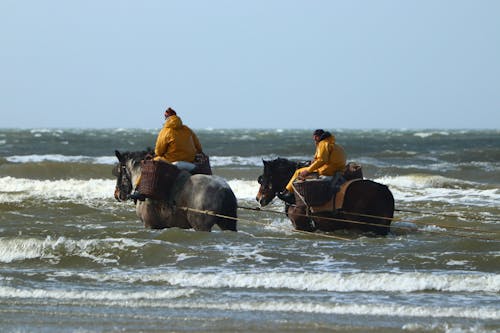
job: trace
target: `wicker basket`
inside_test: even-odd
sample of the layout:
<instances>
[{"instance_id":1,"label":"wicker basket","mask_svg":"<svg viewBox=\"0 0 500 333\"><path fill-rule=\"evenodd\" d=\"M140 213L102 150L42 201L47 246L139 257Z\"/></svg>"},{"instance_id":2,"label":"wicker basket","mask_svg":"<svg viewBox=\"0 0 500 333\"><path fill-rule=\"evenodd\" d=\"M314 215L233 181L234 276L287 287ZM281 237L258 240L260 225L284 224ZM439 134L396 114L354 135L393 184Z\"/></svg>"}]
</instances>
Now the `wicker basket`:
<instances>
[{"instance_id":1,"label":"wicker basket","mask_svg":"<svg viewBox=\"0 0 500 333\"><path fill-rule=\"evenodd\" d=\"M139 192L148 198L160 200L165 199L169 196L171 188L180 171L177 167L171 164L162 161L146 160L141 161L141 181L139 187Z\"/></svg>"},{"instance_id":2,"label":"wicker basket","mask_svg":"<svg viewBox=\"0 0 500 333\"><path fill-rule=\"evenodd\" d=\"M362 166L354 162L349 162L346 166L344 173L344 177L346 180L359 179L363 179Z\"/></svg>"},{"instance_id":3,"label":"wicker basket","mask_svg":"<svg viewBox=\"0 0 500 333\"><path fill-rule=\"evenodd\" d=\"M333 193L333 189L332 185L331 180L317 179L310 179L308 180L300 181L295 181L293 184L296 190L304 199L309 206L314 206L321 205L328 201L332 197ZM296 194L296 202L300 202L302 199Z\"/></svg>"},{"instance_id":4,"label":"wicker basket","mask_svg":"<svg viewBox=\"0 0 500 333\"><path fill-rule=\"evenodd\" d=\"M194 163L196 167L193 169L192 174L201 174L212 175L212 172L209 159L209 156L202 153L198 154L196 154L195 157Z\"/></svg>"}]
</instances>

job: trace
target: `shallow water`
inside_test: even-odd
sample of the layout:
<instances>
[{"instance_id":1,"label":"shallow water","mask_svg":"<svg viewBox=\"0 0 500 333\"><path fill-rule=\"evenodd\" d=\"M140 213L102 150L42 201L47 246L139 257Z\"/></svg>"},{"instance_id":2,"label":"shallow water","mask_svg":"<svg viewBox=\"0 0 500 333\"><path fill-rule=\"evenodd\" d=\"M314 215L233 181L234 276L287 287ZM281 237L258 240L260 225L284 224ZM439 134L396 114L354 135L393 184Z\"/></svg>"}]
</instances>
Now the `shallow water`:
<instances>
[{"instance_id":1,"label":"shallow water","mask_svg":"<svg viewBox=\"0 0 500 333\"><path fill-rule=\"evenodd\" d=\"M366 177L388 185L396 198L396 220L389 236L374 238L339 232L330 235L295 233L278 199L260 211L256 211L257 176L262 172L262 160L280 156L307 161L315 151L308 131L276 130L197 130L205 151L210 155L214 173L226 178L236 194L240 208L237 234L216 229L211 234L178 229L162 230L145 230L135 215L132 203L119 203L112 198L115 182L111 173L115 150L141 150L154 144L156 130L0 130L0 320L2 331L14 332L121 331L242 331L457 332L494 332L500 329L500 206L500 131L336 131L337 142L344 146L350 159L361 163Z\"/></svg>"}]
</instances>

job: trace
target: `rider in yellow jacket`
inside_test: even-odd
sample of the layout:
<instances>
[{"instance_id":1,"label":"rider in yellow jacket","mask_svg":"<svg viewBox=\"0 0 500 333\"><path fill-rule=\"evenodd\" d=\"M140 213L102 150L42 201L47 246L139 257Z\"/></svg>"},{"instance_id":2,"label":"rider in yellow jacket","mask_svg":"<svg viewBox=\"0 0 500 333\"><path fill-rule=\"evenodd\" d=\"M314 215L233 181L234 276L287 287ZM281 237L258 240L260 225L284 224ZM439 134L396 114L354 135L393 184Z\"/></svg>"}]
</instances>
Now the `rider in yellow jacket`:
<instances>
[{"instance_id":1,"label":"rider in yellow jacket","mask_svg":"<svg viewBox=\"0 0 500 333\"><path fill-rule=\"evenodd\" d=\"M192 163L195 159L195 155L202 152L202 147L195 133L190 128L183 124L181 118L177 116L175 111L170 108L164 113L167 119L162 129L158 135L155 146L155 160L161 159L171 163L183 161Z\"/></svg>"},{"instance_id":2,"label":"rider in yellow jacket","mask_svg":"<svg viewBox=\"0 0 500 333\"><path fill-rule=\"evenodd\" d=\"M343 148L339 145L335 143L335 138L332 134L321 129L319 129L314 131L313 138L316 144L316 151L312 163L307 167L297 169L287 185L285 192L278 195L281 199L288 202L292 201L293 195L293 182L299 177L304 179L310 174L315 172L322 176L332 176L338 172L344 172L346 164L346 156Z\"/></svg>"},{"instance_id":3,"label":"rider in yellow jacket","mask_svg":"<svg viewBox=\"0 0 500 333\"><path fill-rule=\"evenodd\" d=\"M190 171L196 166L193 163L195 159L195 155L202 152L202 147L196 135L190 128L183 124L181 119L172 108L168 108L165 112L165 116L166 122L157 137L155 148L155 155L154 160L163 160L170 163L175 164L180 168ZM136 190L128 197L135 200L145 200L145 196L140 193L139 188L141 177L139 177L135 185Z\"/></svg>"}]
</instances>

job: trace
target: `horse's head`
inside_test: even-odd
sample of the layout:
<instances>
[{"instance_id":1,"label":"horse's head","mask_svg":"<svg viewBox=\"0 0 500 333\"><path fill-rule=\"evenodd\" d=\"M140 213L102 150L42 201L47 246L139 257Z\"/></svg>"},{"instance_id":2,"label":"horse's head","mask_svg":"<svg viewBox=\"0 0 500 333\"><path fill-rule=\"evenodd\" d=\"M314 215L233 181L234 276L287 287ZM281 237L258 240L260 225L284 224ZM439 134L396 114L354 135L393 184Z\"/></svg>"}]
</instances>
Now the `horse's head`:
<instances>
[{"instance_id":1,"label":"horse's head","mask_svg":"<svg viewBox=\"0 0 500 333\"><path fill-rule=\"evenodd\" d=\"M261 206L266 206L273 200L276 194L284 190L286 185L290 179L297 167L297 163L283 158L278 158L276 159L267 161L263 160L264 167L263 174L258 177L258 182L260 185L256 199Z\"/></svg>"},{"instance_id":2,"label":"horse's head","mask_svg":"<svg viewBox=\"0 0 500 333\"><path fill-rule=\"evenodd\" d=\"M117 177L117 179L114 194L115 199L119 201L126 201L133 190L134 182L140 174L141 160L143 160L147 154L152 153L149 149L145 151L135 152L127 152L121 153L117 150L115 150L115 154L118 160L118 162L113 168L112 174Z\"/></svg>"}]
</instances>

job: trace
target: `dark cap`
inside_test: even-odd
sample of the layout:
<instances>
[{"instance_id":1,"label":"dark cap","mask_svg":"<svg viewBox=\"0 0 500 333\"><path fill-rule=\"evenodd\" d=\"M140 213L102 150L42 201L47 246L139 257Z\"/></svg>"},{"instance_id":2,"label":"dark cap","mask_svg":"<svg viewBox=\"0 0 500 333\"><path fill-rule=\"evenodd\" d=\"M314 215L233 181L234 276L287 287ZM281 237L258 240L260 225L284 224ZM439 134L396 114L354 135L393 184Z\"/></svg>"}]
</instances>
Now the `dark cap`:
<instances>
[{"instance_id":1,"label":"dark cap","mask_svg":"<svg viewBox=\"0 0 500 333\"><path fill-rule=\"evenodd\" d=\"M321 136L326 132L322 129L316 129L313 133L313 135L317 136Z\"/></svg>"},{"instance_id":2,"label":"dark cap","mask_svg":"<svg viewBox=\"0 0 500 333\"><path fill-rule=\"evenodd\" d=\"M170 107L169 106L165 112L166 113L169 115L176 115L176 111L174 110Z\"/></svg>"}]
</instances>

